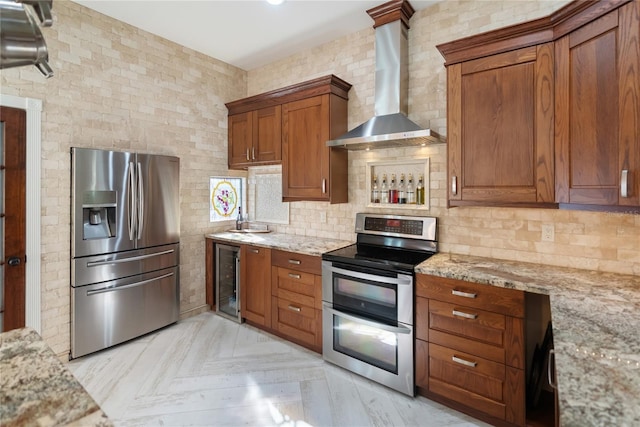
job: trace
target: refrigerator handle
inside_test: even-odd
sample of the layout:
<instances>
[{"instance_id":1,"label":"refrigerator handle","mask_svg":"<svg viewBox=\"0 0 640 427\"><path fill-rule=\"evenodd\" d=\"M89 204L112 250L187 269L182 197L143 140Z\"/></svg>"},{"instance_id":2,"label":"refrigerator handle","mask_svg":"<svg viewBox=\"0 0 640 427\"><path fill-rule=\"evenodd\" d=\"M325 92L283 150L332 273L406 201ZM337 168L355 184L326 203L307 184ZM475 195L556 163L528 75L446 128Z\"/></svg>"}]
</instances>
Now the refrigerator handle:
<instances>
[{"instance_id":1,"label":"refrigerator handle","mask_svg":"<svg viewBox=\"0 0 640 427\"><path fill-rule=\"evenodd\" d=\"M128 178L129 193L128 202L129 213L128 222L129 228L128 228L130 240L134 240L136 236L135 232L136 226L137 212L137 208L135 186L135 176L134 163L129 161Z\"/></svg>"},{"instance_id":2,"label":"refrigerator handle","mask_svg":"<svg viewBox=\"0 0 640 427\"><path fill-rule=\"evenodd\" d=\"M137 228L137 240L141 239L144 223L144 184L143 180L142 167L140 162L137 162L137 177L138 183L137 187L138 191L137 196L138 221Z\"/></svg>"}]
</instances>

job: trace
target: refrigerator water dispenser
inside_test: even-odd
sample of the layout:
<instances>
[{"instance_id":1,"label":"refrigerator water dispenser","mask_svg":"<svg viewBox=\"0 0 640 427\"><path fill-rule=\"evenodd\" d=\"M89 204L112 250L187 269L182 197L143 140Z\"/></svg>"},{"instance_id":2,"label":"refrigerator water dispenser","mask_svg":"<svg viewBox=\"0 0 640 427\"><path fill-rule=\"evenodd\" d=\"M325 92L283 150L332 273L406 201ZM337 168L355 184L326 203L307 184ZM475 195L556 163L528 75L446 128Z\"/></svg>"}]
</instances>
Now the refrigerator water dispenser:
<instances>
[{"instance_id":1,"label":"refrigerator water dispenser","mask_svg":"<svg viewBox=\"0 0 640 427\"><path fill-rule=\"evenodd\" d=\"M117 199L117 191L85 191L83 197L83 203L82 207L83 219L83 240L94 239L101 239L115 237L116 223Z\"/></svg>"}]
</instances>

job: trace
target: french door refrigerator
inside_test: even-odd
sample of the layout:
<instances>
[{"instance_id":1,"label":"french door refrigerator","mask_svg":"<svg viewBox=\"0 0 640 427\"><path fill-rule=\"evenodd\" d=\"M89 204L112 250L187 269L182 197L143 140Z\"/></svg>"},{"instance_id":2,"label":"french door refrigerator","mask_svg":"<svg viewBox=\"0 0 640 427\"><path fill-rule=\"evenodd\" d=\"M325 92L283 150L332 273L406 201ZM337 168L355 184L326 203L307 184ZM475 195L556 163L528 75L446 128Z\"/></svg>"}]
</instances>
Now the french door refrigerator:
<instances>
[{"instance_id":1,"label":"french door refrigerator","mask_svg":"<svg viewBox=\"0 0 640 427\"><path fill-rule=\"evenodd\" d=\"M176 322L179 316L179 244L180 218L179 195L179 158L175 157L73 147L71 151L72 179L71 200L71 358L79 357L126 341Z\"/></svg>"}]
</instances>

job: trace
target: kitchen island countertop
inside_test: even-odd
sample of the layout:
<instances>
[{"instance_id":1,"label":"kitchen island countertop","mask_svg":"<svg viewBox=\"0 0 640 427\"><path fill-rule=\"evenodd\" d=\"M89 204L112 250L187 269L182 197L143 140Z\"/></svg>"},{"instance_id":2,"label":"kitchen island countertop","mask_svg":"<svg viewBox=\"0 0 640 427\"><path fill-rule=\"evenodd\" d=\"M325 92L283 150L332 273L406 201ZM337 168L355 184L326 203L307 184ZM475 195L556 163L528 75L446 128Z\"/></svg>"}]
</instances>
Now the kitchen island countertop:
<instances>
[{"instance_id":1,"label":"kitchen island countertop","mask_svg":"<svg viewBox=\"0 0 640 427\"><path fill-rule=\"evenodd\" d=\"M561 426L640 426L640 277L478 257L439 253L418 266L415 272L449 278L549 295L550 299Z\"/></svg>"},{"instance_id":2,"label":"kitchen island countertop","mask_svg":"<svg viewBox=\"0 0 640 427\"><path fill-rule=\"evenodd\" d=\"M314 256L320 256L326 252L347 246L353 243L348 241L315 237L302 236L271 232L272 233L247 233L225 232L204 235L205 238L237 244L246 244L274 249L289 251Z\"/></svg>"},{"instance_id":3,"label":"kitchen island countertop","mask_svg":"<svg viewBox=\"0 0 640 427\"><path fill-rule=\"evenodd\" d=\"M0 408L0 425L4 427L15 426L90 426L105 427L113 425L98 405L66 367L57 358L50 348L32 328L20 328L0 334Z\"/></svg>"}]
</instances>

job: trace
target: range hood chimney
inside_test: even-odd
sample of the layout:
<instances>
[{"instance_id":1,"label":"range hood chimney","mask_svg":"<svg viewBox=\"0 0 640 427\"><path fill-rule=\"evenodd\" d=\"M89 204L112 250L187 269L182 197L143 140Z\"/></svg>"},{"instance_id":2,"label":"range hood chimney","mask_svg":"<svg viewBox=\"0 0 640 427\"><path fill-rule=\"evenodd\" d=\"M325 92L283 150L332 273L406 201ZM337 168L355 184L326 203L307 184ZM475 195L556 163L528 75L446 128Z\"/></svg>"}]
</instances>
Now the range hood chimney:
<instances>
[{"instance_id":1,"label":"range hood chimney","mask_svg":"<svg viewBox=\"0 0 640 427\"><path fill-rule=\"evenodd\" d=\"M374 21L375 35L375 117L337 138L326 142L328 146L342 147L352 150L357 150L422 145L445 142L439 135L429 129L425 129L408 119L408 40L409 20L415 11L407 0L393 0L366 11Z\"/></svg>"}]
</instances>

